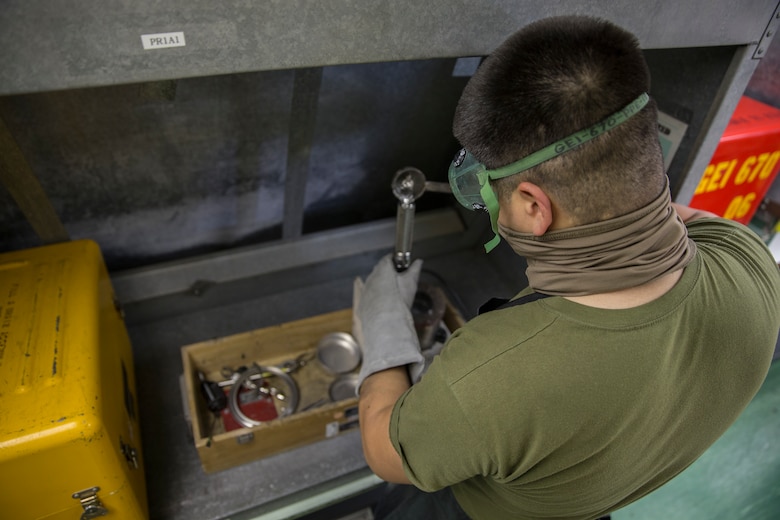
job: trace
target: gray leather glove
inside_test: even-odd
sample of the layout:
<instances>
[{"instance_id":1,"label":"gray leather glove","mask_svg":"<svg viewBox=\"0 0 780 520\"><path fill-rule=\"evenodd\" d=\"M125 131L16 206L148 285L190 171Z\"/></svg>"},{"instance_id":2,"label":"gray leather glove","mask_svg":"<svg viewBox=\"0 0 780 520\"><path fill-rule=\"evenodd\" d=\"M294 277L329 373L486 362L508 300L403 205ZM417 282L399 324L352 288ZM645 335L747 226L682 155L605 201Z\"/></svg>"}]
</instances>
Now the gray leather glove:
<instances>
[{"instance_id":1,"label":"gray leather glove","mask_svg":"<svg viewBox=\"0 0 780 520\"><path fill-rule=\"evenodd\" d=\"M406 272L396 273L392 260L392 255L387 255L380 260L364 283L359 278L355 279L353 297L353 335L362 349L362 364L356 389L357 394L365 378L376 372L400 366L424 362L410 309L416 293L419 276L422 266L422 260L415 260Z\"/></svg>"}]
</instances>

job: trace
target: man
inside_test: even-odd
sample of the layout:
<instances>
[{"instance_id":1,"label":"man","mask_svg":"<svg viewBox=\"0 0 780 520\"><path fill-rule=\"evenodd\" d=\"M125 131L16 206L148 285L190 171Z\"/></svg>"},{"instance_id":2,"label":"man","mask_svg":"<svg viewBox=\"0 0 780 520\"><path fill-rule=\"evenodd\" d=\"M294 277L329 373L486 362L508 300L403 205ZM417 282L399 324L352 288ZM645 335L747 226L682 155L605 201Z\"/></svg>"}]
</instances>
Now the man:
<instances>
[{"instance_id":1,"label":"man","mask_svg":"<svg viewBox=\"0 0 780 520\"><path fill-rule=\"evenodd\" d=\"M494 248L500 234L528 263L529 286L511 302L477 317L456 332L419 382L411 386L406 366L421 361L408 308L414 295L420 264L399 275L385 257L367 280L355 312L362 331L364 359L359 390L362 439L367 463L380 478L423 490L408 503L434 502L433 508L417 515L399 511L394 518L431 518L444 507L443 517L485 519L595 519L638 499L667 482L694 461L730 426L756 393L767 374L780 324L780 273L765 245L744 226L671 203L657 132L657 108L648 95L650 75L635 37L608 22L584 17L560 17L535 22L510 37L485 60L465 89L455 114L454 133L465 149L450 167L450 182L460 203L488 209L496 236L486 247Z\"/></svg>"}]
</instances>

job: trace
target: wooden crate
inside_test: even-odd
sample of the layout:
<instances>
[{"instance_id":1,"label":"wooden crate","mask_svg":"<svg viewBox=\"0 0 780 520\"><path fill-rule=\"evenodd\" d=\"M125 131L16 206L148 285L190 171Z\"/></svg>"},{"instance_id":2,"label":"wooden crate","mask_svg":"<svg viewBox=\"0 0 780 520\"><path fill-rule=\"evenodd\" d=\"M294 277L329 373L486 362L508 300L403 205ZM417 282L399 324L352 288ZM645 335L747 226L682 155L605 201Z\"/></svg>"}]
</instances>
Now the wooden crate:
<instances>
[{"instance_id":1,"label":"wooden crate","mask_svg":"<svg viewBox=\"0 0 780 520\"><path fill-rule=\"evenodd\" d=\"M334 332L352 332L352 309L346 309L182 347L184 389L191 416L193 439L204 470L208 473L220 471L261 458L332 437L357 426L357 397L335 402L329 402L329 387L338 376L330 373L316 361L316 345L324 335ZM198 376L200 370L211 382L224 379L220 372L223 367L249 366L254 362L263 365L278 365L307 353L314 359L291 374L299 389L300 397L296 413L247 428L225 431L222 422L214 419L201 395ZM444 319L445 325L452 331L464 322L459 313L448 303ZM326 399L326 403L307 410L305 408Z\"/></svg>"}]
</instances>

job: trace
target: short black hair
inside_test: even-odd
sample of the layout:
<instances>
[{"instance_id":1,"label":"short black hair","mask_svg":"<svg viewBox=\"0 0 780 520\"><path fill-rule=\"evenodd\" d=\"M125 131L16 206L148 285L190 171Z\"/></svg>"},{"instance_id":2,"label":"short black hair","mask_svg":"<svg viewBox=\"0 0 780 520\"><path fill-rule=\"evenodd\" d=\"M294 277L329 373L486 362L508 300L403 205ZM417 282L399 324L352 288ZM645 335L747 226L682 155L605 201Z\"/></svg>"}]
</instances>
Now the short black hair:
<instances>
[{"instance_id":1,"label":"short black hair","mask_svg":"<svg viewBox=\"0 0 780 520\"><path fill-rule=\"evenodd\" d=\"M527 26L507 38L480 66L465 88L456 110L453 126L454 135L467 150L491 169L516 161L552 143L591 126L623 108L650 88L650 74L638 41L634 35L606 20L583 16L565 16L543 19ZM658 138L656 104L651 100L646 107L628 121L574 150L517 175L494 182L500 196L506 197L523 179L536 183L581 225L618 216L643 206L656 197L664 187L663 159Z\"/></svg>"}]
</instances>

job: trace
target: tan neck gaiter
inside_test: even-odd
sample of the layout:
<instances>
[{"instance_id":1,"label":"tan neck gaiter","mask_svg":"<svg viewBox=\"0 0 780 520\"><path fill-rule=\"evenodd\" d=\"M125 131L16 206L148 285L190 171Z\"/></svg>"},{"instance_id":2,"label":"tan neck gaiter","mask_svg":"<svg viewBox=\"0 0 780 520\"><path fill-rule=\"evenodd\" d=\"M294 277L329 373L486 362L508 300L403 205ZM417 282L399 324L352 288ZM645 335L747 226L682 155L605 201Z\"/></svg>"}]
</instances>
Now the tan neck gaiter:
<instances>
[{"instance_id":1,"label":"tan neck gaiter","mask_svg":"<svg viewBox=\"0 0 780 520\"><path fill-rule=\"evenodd\" d=\"M667 180L667 185L659 197L646 206L628 214L609 220L546 233L541 236L516 232L499 224L499 232L516 253L526 258L528 266L526 273L530 286L540 293L558 296L579 296L609 292L642 285L667 273L683 268L693 259L696 249L695 243L688 237L686 227L672 207Z\"/></svg>"}]
</instances>

